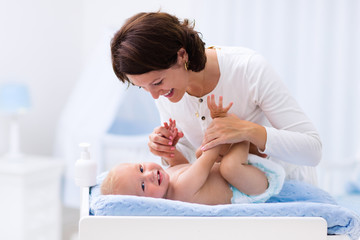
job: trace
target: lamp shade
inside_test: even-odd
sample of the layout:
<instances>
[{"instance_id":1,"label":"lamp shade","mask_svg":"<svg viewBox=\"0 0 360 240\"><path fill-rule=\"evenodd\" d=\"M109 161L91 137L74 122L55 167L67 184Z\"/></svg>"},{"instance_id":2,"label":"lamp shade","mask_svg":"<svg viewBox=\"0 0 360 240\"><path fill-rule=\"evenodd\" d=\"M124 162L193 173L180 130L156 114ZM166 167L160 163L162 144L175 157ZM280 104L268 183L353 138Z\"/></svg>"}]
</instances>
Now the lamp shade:
<instances>
[{"instance_id":1,"label":"lamp shade","mask_svg":"<svg viewBox=\"0 0 360 240\"><path fill-rule=\"evenodd\" d=\"M30 107L30 96L29 91L27 85L22 84L18 83L8 83L0 85L0 112L10 114L20 114L26 112Z\"/></svg>"}]
</instances>

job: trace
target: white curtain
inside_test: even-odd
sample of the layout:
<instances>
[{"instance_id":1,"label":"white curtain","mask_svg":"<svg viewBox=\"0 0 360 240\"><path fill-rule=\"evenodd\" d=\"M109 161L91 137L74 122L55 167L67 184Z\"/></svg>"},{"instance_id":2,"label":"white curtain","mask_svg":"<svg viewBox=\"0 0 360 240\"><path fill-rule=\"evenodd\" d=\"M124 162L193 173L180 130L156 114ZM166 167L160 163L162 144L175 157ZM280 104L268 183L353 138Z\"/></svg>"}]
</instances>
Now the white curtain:
<instances>
[{"instance_id":1,"label":"white curtain","mask_svg":"<svg viewBox=\"0 0 360 240\"><path fill-rule=\"evenodd\" d=\"M113 122L119 104L125 96L126 85L120 84L112 70L109 48L109 44L113 33L109 31L104 31L102 39L86 63L81 76L77 83L59 120L56 136L54 150L54 155L58 158L64 160L66 165L63 183L64 193L64 203L69 206L78 206L80 202L80 191L79 187L75 185L75 162L80 156L80 149L78 145L83 142L91 143L90 149L91 157L98 162L98 170L101 171L102 161L102 155L101 142L103 137Z\"/></svg>"},{"instance_id":2,"label":"white curtain","mask_svg":"<svg viewBox=\"0 0 360 240\"><path fill-rule=\"evenodd\" d=\"M332 177L328 167L335 164L351 170L354 160L360 158L360 44L360 1L356 0L234 0L222 1L220 7L218 1L204 1L195 2L197 11L194 15L198 31L202 32L207 45L226 45L243 46L255 49L262 54L272 63L304 110L313 121L319 130L323 144L323 158L319 168L320 176Z\"/></svg>"},{"instance_id":3,"label":"white curtain","mask_svg":"<svg viewBox=\"0 0 360 240\"><path fill-rule=\"evenodd\" d=\"M319 168L320 177L332 180L320 182L326 190L336 191L328 188L337 184L340 189L350 173L344 170L339 176L337 168L327 168L332 164L338 164L339 168L351 170L354 159L360 157L360 70L359 66L360 50L360 1L356 0L226 0L222 1L208 0L184 0L180 5L178 1L159 1L163 10L175 14L180 18L186 17L195 20L197 30L201 32L208 46L217 45L243 46L257 50L274 66L292 93L319 130L323 144L323 158ZM78 156L77 144L82 141L91 141L95 147L94 151L100 154L98 141L106 132L119 112L118 107L125 95L123 85L119 84L111 68L108 45L112 32L103 32L103 40L100 47L93 55L93 61L85 65L83 73L60 121L55 149L58 156L67 160L65 195L65 203L78 203L78 193L74 192L76 188L73 182L73 166ZM104 29L109 26L119 25L119 9L129 17L139 11L155 11L160 8L140 8L145 1L137 1L130 7L123 1L115 1L107 0L108 4L97 1L84 1L84 28L92 30L99 25L103 24ZM95 17L111 2L101 22ZM139 7L138 11L133 11L136 3ZM101 159L99 154L94 158Z\"/></svg>"},{"instance_id":4,"label":"white curtain","mask_svg":"<svg viewBox=\"0 0 360 240\"><path fill-rule=\"evenodd\" d=\"M79 143L86 142L91 144L90 151L92 159L97 161L98 173L108 170L114 165L124 161L128 162L135 161L151 161L160 163L160 159L151 154L147 147L148 137L155 127L160 126L160 118L151 95L141 89L130 87L120 82L115 75L112 69L110 51L110 42L115 30L108 28L103 31L103 35L96 48L87 61L80 77L66 105L58 124L54 149L54 156L65 161L66 168L63 180L63 201L66 206L78 207L80 200L80 189L75 184L75 162L80 156Z\"/></svg>"}]
</instances>

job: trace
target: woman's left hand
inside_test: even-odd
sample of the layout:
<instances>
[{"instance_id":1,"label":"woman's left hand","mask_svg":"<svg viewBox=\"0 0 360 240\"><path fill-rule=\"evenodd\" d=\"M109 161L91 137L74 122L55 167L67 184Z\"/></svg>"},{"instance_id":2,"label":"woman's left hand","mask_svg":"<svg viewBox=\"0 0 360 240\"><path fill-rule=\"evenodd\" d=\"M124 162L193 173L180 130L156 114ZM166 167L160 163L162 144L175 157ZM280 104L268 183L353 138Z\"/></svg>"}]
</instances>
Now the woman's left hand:
<instances>
[{"instance_id":1,"label":"woman's left hand","mask_svg":"<svg viewBox=\"0 0 360 240\"><path fill-rule=\"evenodd\" d=\"M261 126L257 124L247 121L241 119L234 114L229 114L225 117L219 118L215 118L212 122L207 129L205 133L204 138L201 150L205 151L218 145L223 144L228 144L240 142L245 141L249 141L255 145L259 148L263 150L265 149L266 137L266 130Z\"/></svg>"}]
</instances>

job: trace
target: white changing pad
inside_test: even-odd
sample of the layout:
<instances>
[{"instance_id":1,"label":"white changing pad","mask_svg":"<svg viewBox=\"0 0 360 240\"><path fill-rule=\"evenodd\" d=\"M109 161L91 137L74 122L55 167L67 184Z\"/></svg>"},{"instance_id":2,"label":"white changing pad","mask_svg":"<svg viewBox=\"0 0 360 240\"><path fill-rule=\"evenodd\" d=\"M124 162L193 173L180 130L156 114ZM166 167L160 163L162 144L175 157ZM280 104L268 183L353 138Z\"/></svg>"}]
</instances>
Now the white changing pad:
<instances>
[{"instance_id":1,"label":"white changing pad","mask_svg":"<svg viewBox=\"0 0 360 240\"><path fill-rule=\"evenodd\" d=\"M232 204L211 206L164 199L158 199L145 197L116 195L100 195L100 185L106 174L106 172L98 177L98 185L91 188L90 201L90 215L118 216L269 216L273 217L280 216L307 217L322 217L327 221L328 227L328 234L346 234L352 239L357 240L360 236L360 217L354 212L346 208L337 205L333 198L326 192L311 185L296 181L286 181L281 191L278 195L271 197L266 203L248 204Z\"/></svg>"}]
</instances>

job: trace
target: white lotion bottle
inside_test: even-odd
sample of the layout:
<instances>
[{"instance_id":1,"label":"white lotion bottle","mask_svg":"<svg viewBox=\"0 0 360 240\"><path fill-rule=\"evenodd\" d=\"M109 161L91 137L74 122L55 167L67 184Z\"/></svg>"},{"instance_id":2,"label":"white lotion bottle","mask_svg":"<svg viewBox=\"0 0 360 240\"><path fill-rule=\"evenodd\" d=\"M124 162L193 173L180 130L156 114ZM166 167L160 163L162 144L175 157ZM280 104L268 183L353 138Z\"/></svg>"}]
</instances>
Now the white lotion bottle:
<instances>
[{"instance_id":1,"label":"white lotion bottle","mask_svg":"<svg viewBox=\"0 0 360 240\"><path fill-rule=\"evenodd\" d=\"M96 163L93 159L91 159L89 150L90 144L88 143L82 143L78 145L81 149L81 152L80 159L77 160L75 166L75 183L80 187L88 187L96 185L97 164Z\"/></svg>"}]
</instances>

